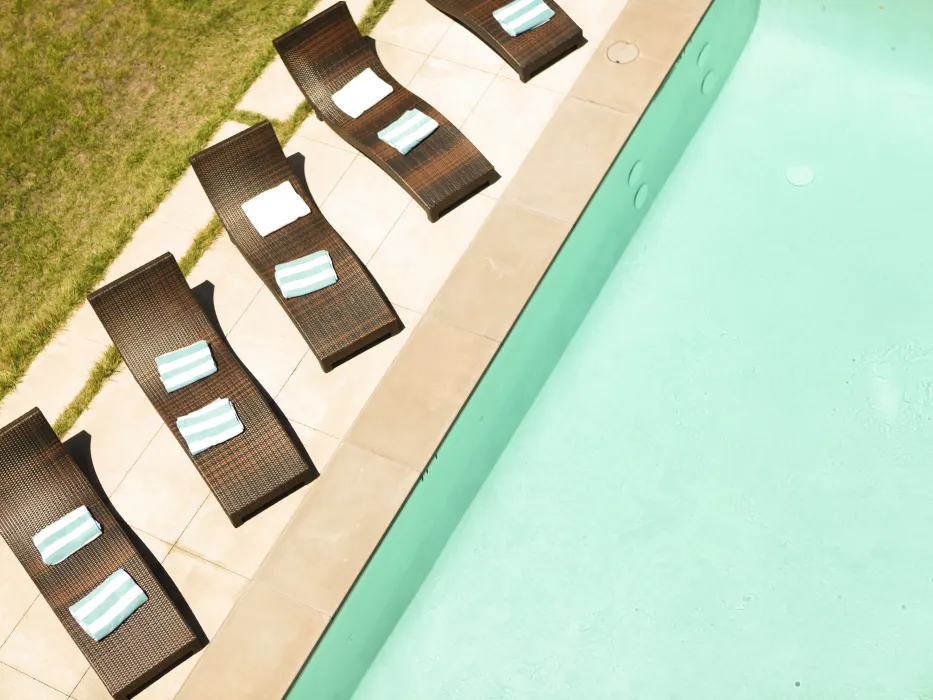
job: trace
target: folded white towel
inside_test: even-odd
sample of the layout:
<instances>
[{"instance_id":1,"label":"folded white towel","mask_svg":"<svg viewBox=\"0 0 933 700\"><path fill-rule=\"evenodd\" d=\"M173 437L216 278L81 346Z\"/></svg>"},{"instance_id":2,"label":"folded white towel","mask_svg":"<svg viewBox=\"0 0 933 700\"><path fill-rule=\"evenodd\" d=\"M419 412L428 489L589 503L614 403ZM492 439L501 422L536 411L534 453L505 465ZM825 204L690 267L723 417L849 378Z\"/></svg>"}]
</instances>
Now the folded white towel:
<instances>
[{"instance_id":1,"label":"folded white towel","mask_svg":"<svg viewBox=\"0 0 933 700\"><path fill-rule=\"evenodd\" d=\"M393 90L392 86L385 82L368 67L338 91L332 95L333 101L337 107L354 119L389 95Z\"/></svg>"},{"instance_id":2,"label":"folded white towel","mask_svg":"<svg viewBox=\"0 0 933 700\"><path fill-rule=\"evenodd\" d=\"M264 237L302 217L310 213L310 209L306 203L295 190L290 181L285 181L279 185L256 196L241 205L242 209L259 234Z\"/></svg>"}]
</instances>

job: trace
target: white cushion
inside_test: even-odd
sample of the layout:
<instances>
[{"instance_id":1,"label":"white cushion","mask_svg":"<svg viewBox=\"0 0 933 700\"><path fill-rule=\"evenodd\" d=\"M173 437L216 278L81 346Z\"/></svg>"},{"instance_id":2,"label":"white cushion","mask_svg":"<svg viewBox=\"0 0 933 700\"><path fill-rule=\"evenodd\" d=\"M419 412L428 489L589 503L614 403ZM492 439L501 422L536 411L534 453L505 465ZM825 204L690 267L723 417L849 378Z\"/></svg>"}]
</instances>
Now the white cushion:
<instances>
[{"instance_id":1,"label":"white cushion","mask_svg":"<svg viewBox=\"0 0 933 700\"><path fill-rule=\"evenodd\" d=\"M382 100L393 91L392 86L385 82L368 67L332 96L333 101L339 109L353 118L357 118L368 109Z\"/></svg>"},{"instance_id":2,"label":"white cushion","mask_svg":"<svg viewBox=\"0 0 933 700\"><path fill-rule=\"evenodd\" d=\"M290 181L285 181L279 185L256 196L241 205L242 209L259 234L264 237L294 221L303 216L310 214L310 209L306 202L298 195Z\"/></svg>"}]
</instances>

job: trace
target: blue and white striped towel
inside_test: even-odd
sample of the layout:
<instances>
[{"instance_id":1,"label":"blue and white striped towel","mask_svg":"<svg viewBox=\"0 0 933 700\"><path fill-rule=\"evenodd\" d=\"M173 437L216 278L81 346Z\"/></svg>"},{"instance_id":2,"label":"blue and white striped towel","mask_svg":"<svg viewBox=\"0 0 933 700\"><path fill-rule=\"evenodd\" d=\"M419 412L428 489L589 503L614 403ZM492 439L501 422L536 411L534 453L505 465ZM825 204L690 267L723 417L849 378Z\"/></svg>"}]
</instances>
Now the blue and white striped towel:
<instances>
[{"instance_id":1,"label":"blue and white striped towel","mask_svg":"<svg viewBox=\"0 0 933 700\"><path fill-rule=\"evenodd\" d=\"M81 548L101 535L102 527L92 516L85 505L77 508L43 529L32 538L44 562L48 565L53 565L62 561Z\"/></svg>"},{"instance_id":2,"label":"blue and white striped towel","mask_svg":"<svg viewBox=\"0 0 933 700\"><path fill-rule=\"evenodd\" d=\"M319 251L290 262L276 265L275 270L275 278L284 298L292 298L320 290L337 282L337 277L328 251Z\"/></svg>"},{"instance_id":3,"label":"blue and white striped towel","mask_svg":"<svg viewBox=\"0 0 933 700\"><path fill-rule=\"evenodd\" d=\"M217 368L207 342L202 340L184 348L164 354L155 359L161 379L166 389L169 393L189 385L216 372Z\"/></svg>"},{"instance_id":4,"label":"blue and white striped towel","mask_svg":"<svg viewBox=\"0 0 933 700\"><path fill-rule=\"evenodd\" d=\"M220 398L200 409L178 419L176 424L192 455L198 454L243 432L244 428L238 417L231 401L225 398Z\"/></svg>"},{"instance_id":5,"label":"blue and white striped towel","mask_svg":"<svg viewBox=\"0 0 933 700\"><path fill-rule=\"evenodd\" d=\"M505 31L513 37L540 26L549 21L556 13L541 0L517 0L497 10L493 11L493 15Z\"/></svg>"},{"instance_id":6,"label":"blue and white striped towel","mask_svg":"<svg viewBox=\"0 0 933 700\"><path fill-rule=\"evenodd\" d=\"M100 641L112 632L149 599L145 593L124 569L119 569L86 596L69 608L70 613L83 629L96 641Z\"/></svg>"},{"instance_id":7,"label":"blue and white striped towel","mask_svg":"<svg viewBox=\"0 0 933 700\"><path fill-rule=\"evenodd\" d=\"M416 109L407 111L397 120L387 127L378 132L378 138L405 155L437 129L439 125L435 120Z\"/></svg>"}]
</instances>

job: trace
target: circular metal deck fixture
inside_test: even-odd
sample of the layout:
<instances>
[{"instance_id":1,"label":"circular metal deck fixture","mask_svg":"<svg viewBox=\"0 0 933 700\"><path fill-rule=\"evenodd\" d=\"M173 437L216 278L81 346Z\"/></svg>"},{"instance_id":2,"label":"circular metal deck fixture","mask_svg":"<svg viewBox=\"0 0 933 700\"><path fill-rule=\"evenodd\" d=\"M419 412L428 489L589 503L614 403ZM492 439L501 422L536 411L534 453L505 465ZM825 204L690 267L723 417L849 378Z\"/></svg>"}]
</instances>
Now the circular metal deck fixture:
<instances>
[{"instance_id":1,"label":"circular metal deck fixture","mask_svg":"<svg viewBox=\"0 0 933 700\"><path fill-rule=\"evenodd\" d=\"M606 52L608 60L614 63L621 64L627 64L636 60L640 54L637 45L628 42L620 41L612 44L608 47Z\"/></svg>"},{"instance_id":2,"label":"circular metal deck fixture","mask_svg":"<svg viewBox=\"0 0 933 700\"><path fill-rule=\"evenodd\" d=\"M789 183L796 187L806 187L812 184L815 178L814 172L809 166L803 165L795 165L787 168L786 173L786 178Z\"/></svg>"}]
</instances>

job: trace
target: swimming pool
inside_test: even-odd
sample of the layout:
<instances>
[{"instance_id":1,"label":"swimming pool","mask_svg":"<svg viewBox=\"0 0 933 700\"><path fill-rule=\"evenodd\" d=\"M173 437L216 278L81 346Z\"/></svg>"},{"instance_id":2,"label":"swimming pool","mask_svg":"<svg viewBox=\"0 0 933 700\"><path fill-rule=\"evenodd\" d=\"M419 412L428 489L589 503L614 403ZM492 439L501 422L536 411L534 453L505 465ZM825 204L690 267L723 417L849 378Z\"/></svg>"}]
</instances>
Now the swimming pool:
<instances>
[{"instance_id":1,"label":"swimming pool","mask_svg":"<svg viewBox=\"0 0 933 700\"><path fill-rule=\"evenodd\" d=\"M420 699L702 697L920 698L932 691L933 564L927 515L933 495L933 325L926 307L933 296L933 196L926 165L933 161L929 116L933 111L933 4L914 0L760 0L716 0L418 485L291 691L290 698Z\"/></svg>"}]
</instances>

